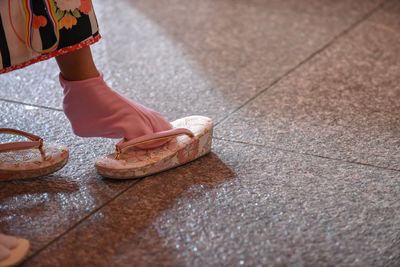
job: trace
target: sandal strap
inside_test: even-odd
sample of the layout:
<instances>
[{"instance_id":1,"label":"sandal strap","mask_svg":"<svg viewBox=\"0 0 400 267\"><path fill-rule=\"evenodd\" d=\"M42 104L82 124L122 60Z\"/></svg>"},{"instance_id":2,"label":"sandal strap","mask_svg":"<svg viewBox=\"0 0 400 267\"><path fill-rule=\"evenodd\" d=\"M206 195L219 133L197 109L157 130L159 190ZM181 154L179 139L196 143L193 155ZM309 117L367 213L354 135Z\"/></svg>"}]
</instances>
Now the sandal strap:
<instances>
[{"instance_id":1,"label":"sandal strap","mask_svg":"<svg viewBox=\"0 0 400 267\"><path fill-rule=\"evenodd\" d=\"M43 154L43 139L35 135L19 130L8 128L0 128L0 134L8 134L26 137L27 138L32 141L13 142L2 144L0 144L0 152L5 152L30 149L36 148L39 149L42 154Z\"/></svg>"},{"instance_id":2,"label":"sandal strap","mask_svg":"<svg viewBox=\"0 0 400 267\"><path fill-rule=\"evenodd\" d=\"M116 158L118 159L123 152L128 148L137 147L137 146L164 140L169 140L180 135L187 135L190 137L194 137L194 136L193 132L185 128L176 128L169 130L160 132L142 136L128 141L125 139L121 140L120 142L116 144Z\"/></svg>"}]
</instances>

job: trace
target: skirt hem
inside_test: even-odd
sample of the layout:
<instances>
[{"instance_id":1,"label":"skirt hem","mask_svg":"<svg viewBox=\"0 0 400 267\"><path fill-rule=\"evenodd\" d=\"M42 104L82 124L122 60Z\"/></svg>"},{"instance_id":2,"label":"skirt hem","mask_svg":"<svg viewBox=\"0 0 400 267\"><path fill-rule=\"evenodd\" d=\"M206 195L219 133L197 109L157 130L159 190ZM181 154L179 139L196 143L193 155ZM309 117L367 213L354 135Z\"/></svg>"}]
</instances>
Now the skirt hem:
<instances>
[{"instance_id":1,"label":"skirt hem","mask_svg":"<svg viewBox=\"0 0 400 267\"><path fill-rule=\"evenodd\" d=\"M43 54L29 60L22 63L16 64L12 66L1 69L0 70L0 74L1 74L13 71L19 69L21 69L28 66L36 63L42 61L61 55L81 49L89 46L97 42L101 39L101 35L98 33L91 37L77 44L72 45L64 48L58 49L55 51L49 53Z\"/></svg>"}]
</instances>

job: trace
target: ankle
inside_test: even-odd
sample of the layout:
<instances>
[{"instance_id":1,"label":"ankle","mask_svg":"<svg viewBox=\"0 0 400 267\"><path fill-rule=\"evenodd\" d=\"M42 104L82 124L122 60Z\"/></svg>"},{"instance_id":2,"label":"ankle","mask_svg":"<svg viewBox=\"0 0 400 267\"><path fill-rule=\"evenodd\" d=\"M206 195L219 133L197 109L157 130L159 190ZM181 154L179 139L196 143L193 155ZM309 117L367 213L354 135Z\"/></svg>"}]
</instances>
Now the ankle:
<instances>
[{"instance_id":1,"label":"ankle","mask_svg":"<svg viewBox=\"0 0 400 267\"><path fill-rule=\"evenodd\" d=\"M61 75L64 80L69 81L81 81L93 78L96 78L100 76L100 72L96 69L85 69L81 70L77 69L76 71L71 71L65 72L61 71Z\"/></svg>"}]
</instances>

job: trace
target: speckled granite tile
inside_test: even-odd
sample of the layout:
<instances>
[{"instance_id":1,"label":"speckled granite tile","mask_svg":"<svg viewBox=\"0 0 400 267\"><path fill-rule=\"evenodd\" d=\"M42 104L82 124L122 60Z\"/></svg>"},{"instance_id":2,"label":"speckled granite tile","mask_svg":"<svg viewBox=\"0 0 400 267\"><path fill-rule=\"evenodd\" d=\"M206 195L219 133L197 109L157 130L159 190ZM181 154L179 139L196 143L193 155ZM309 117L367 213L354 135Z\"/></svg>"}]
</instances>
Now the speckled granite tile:
<instances>
[{"instance_id":1,"label":"speckled granite tile","mask_svg":"<svg viewBox=\"0 0 400 267\"><path fill-rule=\"evenodd\" d=\"M399 264L400 212L399 206L400 172L291 153L260 147L220 141L215 141L213 149L215 153L173 171L142 180L63 237L27 262L25 266L250 266L384 266L395 266Z\"/></svg>"},{"instance_id":2,"label":"speckled granite tile","mask_svg":"<svg viewBox=\"0 0 400 267\"><path fill-rule=\"evenodd\" d=\"M400 126L399 108L400 82L399 76L400 52L399 44L400 40L400 16L382 9L341 39L286 78L251 102L216 128L216 136L226 139L258 144L328 157L360 162L400 170L399 138Z\"/></svg>"},{"instance_id":3,"label":"speckled granite tile","mask_svg":"<svg viewBox=\"0 0 400 267\"><path fill-rule=\"evenodd\" d=\"M331 4L320 5L315 1L302 1L301 5L294 1L285 2L281 1L196 1L170 0L161 2L157 1L108 1L94 1L104 39L98 44L94 46L96 61L108 80L115 89L142 103L158 110L165 114L172 120L186 115L199 114L209 116L218 121L247 100L329 41L377 5L381 0L367 1L355 1L341 0ZM57 68L54 62L46 62L26 69L2 76L0 80L0 98L59 108L62 96L57 80Z\"/></svg>"},{"instance_id":4,"label":"speckled granite tile","mask_svg":"<svg viewBox=\"0 0 400 267\"><path fill-rule=\"evenodd\" d=\"M138 0L133 5L158 23L176 40L183 46L191 59L200 64L209 79L213 82L213 89L219 89L234 107L239 105L280 77L342 32L368 12L378 6L383 1L338 1L321 4L322 1L206 1L187 1L183 4L180 0L167 1L171 5L165 5L166 2ZM247 62L240 66L230 61L236 58L245 58L237 62ZM185 14L197 14L189 17ZM210 59L216 63L210 64Z\"/></svg>"},{"instance_id":5,"label":"speckled granite tile","mask_svg":"<svg viewBox=\"0 0 400 267\"><path fill-rule=\"evenodd\" d=\"M306 13L316 15L320 15L326 17L340 17L344 20L351 20L351 17L355 16L359 16L367 12L372 8L378 5L384 1L378 0L357 1L351 0L332 1L326 0L304 0L300 1L296 0L288 0L284 1L276 0L249 0L245 2L252 4L255 4L266 7L269 9L289 10L293 12ZM242 0L234 0L240 2Z\"/></svg>"},{"instance_id":6,"label":"speckled granite tile","mask_svg":"<svg viewBox=\"0 0 400 267\"><path fill-rule=\"evenodd\" d=\"M66 145L70 150L70 161L63 169L52 175L42 178L16 182L0 182L0 232L23 236L31 240L33 253L64 232L101 205L132 184L134 181L117 183L105 180L96 174L94 163L95 158L113 149L113 141L97 139L85 139L74 137L62 112L45 110L32 107L7 103L0 101L0 108L1 112L0 127L9 127L24 130L41 136L47 141ZM7 141L6 136L2 135L0 141Z\"/></svg>"},{"instance_id":7,"label":"speckled granite tile","mask_svg":"<svg viewBox=\"0 0 400 267\"><path fill-rule=\"evenodd\" d=\"M381 25L382 26L386 24L391 24L392 26L397 26L399 22L397 18L400 12L400 3L396 0L386 0L383 6L379 16L375 16L371 17L369 21L371 21ZM396 28L398 27L394 27L394 30L398 29ZM387 29L385 30L389 30L391 29Z\"/></svg>"}]
</instances>

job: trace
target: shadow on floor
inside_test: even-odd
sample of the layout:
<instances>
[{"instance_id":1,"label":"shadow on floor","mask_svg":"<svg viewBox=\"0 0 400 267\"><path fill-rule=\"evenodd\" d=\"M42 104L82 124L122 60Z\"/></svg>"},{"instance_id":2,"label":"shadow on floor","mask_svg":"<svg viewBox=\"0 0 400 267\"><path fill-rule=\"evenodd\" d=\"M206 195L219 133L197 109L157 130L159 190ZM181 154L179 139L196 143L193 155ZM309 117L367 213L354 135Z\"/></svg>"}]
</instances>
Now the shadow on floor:
<instances>
[{"instance_id":1,"label":"shadow on floor","mask_svg":"<svg viewBox=\"0 0 400 267\"><path fill-rule=\"evenodd\" d=\"M123 266L144 266L157 262L157 259L162 260L163 265L174 266L181 265L178 258L179 246L171 246L171 241L163 233L165 228L177 223L181 218L176 218L176 213L182 204L187 204L187 200L194 200L213 190L224 183L235 182L235 174L216 154L212 153L193 162L167 172L145 178L136 183L127 191L94 214L66 235L45 250L36 255L28 262L27 266ZM179 240L179 231L174 239ZM76 250L76 244L80 244L79 250Z\"/></svg>"}]
</instances>

